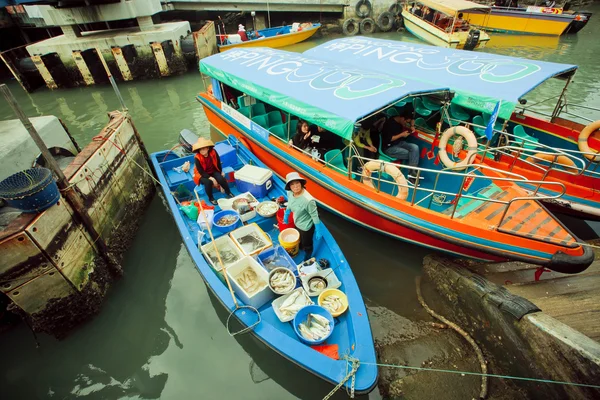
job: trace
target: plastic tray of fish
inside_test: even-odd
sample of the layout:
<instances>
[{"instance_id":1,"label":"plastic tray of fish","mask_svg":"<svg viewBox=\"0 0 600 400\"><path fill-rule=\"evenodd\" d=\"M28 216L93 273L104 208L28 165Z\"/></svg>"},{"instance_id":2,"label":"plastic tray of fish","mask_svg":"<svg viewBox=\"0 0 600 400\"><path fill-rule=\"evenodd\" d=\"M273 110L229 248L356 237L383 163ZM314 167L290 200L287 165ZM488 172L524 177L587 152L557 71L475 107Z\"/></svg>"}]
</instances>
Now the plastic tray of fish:
<instances>
[{"instance_id":1,"label":"plastic tray of fish","mask_svg":"<svg viewBox=\"0 0 600 400\"><path fill-rule=\"evenodd\" d=\"M314 303L303 288L299 287L290 293L280 297L272 302L272 306L275 313L281 322L288 322L293 320L297 312L302 308L308 305L313 305Z\"/></svg>"},{"instance_id":2,"label":"plastic tray of fish","mask_svg":"<svg viewBox=\"0 0 600 400\"><path fill-rule=\"evenodd\" d=\"M250 224L230 232L230 236L236 244L245 255L253 256L272 246L272 242L270 238L256 223Z\"/></svg>"},{"instance_id":3,"label":"plastic tray of fish","mask_svg":"<svg viewBox=\"0 0 600 400\"><path fill-rule=\"evenodd\" d=\"M222 267L218 259L214 246L216 245L222 260L226 268L240 260L244 255L229 236L223 236L215 240L215 245L211 242L202 246L201 250L205 257L216 271L221 271Z\"/></svg>"},{"instance_id":4,"label":"plastic tray of fish","mask_svg":"<svg viewBox=\"0 0 600 400\"><path fill-rule=\"evenodd\" d=\"M336 289L340 287L341 283L335 274L334 270L330 268L300 277L302 285L305 290L310 297L318 296L320 293L326 289Z\"/></svg>"}]
</instances>

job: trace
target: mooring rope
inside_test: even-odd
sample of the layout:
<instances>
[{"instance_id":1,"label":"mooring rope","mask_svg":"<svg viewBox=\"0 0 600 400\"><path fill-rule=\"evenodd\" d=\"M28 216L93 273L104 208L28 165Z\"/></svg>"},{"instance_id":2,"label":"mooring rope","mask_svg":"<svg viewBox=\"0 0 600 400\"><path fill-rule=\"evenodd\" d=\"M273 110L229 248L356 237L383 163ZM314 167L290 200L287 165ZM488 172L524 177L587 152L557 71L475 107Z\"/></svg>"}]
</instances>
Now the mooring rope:
<instances>
[{"instance_id":1,"label":"mooring rope","mask_svg":"<svg viewBox=\"0 0 600 400\"><path fill-rule=\"evenodd\" d=\"M337 384L322 400L327 400L331 398L349 379L352 379L350 387L350 393L348 393L350 398L354 398L355 392L355 383L356 373L360 365L360 361L357 359L350 356L345 356L344 358L346 361L346 369L347 373L345 377ZM350 371L348 373L348 369L351 365Z\"/></svg>"}]
</instances>

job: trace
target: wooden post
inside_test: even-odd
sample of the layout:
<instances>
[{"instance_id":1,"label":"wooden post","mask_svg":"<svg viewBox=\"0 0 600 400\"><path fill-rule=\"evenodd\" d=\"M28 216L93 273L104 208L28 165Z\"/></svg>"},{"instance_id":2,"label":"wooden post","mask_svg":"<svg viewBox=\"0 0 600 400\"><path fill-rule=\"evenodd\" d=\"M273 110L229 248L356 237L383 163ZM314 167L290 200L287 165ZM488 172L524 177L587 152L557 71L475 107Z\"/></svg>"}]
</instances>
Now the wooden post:
<instances>
[{"instance_id":1,"label":"wooden post","mask_svg":"<svg viewBox=\"0 0 600 400\"><path fill-rule=\"evenodd\" d=\"M0 90L5 98L32 138L40 150L47 164L57 177L57 184L61 191L88 232L93 239L99 250L101 255L106 261L112 273L119 276L122 275L122 268L112 257L104 240L99 234L94 227L91 219L85 208L83 201L79 195L72 187L58 164L49 151L44 142L31 122L19 105L9 89L5 84L0 84Z\"/></svg>"}]
</instances>

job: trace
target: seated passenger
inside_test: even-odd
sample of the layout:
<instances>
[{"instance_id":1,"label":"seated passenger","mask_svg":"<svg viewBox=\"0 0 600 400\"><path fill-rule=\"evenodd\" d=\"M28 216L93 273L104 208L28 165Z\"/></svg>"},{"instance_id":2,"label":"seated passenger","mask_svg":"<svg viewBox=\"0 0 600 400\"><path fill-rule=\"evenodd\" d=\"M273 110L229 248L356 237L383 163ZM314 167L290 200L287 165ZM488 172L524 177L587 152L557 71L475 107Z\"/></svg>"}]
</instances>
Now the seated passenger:
<instances>
[{"instance_id":1,"label":"seated passenger","mask_svg":"<svg viewBox=\"0 0 600 400\"><path fill-rule=\"evenodd\" d=\"M434 11L427 7L425 12L424 13L423 19L431 23L433 22L434 12Z\"/></svg>"},{"instance_id":2,"label":"seated passenger","mask_svg":"<svg viewBox=\"0 0 600 400\"><path fill-rule=\"evenodd\" d=\"M406 114L401 116L395 116L387 120L383 126L382 137L382 151L391 158L397 160L408 159L408 165L414 167L418 166L419 158L419 145L407 142L405 139L414 131L414 121ZM411 170L408 176L410 182L414 185L416 177L416 172Z\"/></svg>"},{"instance_id":3,"label":"seated passenger","mask_svg":"<svg viewBox=\"0 0 600 400\"><path fill-rule=\"evenodd\" d=\"M316 148L323 154L328 151L334 149L341 147L341 146L338 140L338 136L331 132L326 130L320 126L314 124L310 126L311 136L311 140L312 146Z\"/></svg>"},{"instance_id":4,"label":"seated passenger","mask_svg":"<svg viewBox=\"0 0 600 400\"><path fill-rule=\"evenodd\" d=\"M454 32L459 32L463 30L467 27L467 23L463 18L463 13L459 13L455 22L454 27Z\"/></svg>"},{"instance_id":5,"label":"seated passenger","mask_svg":"<svg viewBox=\"0 0 600 400\"><path fill-rule=\"evenodd\" d=\"M244 25L240 24L238 26L238 31L237 33L240 37L243 42L248 41L248 39Z\"/></svg>"},{"instance_id":6,"label":"seated passenger","mask_svg":"<svg viewBox=\"0 0 600 400\"><path fill-rule=\"evenodd\" d=\"M230 190L228 183L223 176L220 158L214 147L214 143L209 139L199 138L197 142L193 145L192 149L195 154L195 164L193 178L196 185L203 184L210 202L216 205L217 203L213 196L213 187L218 188L230 198L234 197Z\"/></svg>"},{"instance_id":7,"label":"seated passenger","mask_svg":"<svg viewBox=\"0 0 600 400\"><path fill-rule=\"evenodd\" d=\"M309 127L309 124L304 120L299 120L297 124L296 130L295 134L289 142L289 145L292 145L302 150L305 150L311 147L312 142L311 139L311 135L312 133Z\"/></svg>"},{"instance_id":8,"label":"seated passenger","mask_svg":"<svg viewBox=\"0 0 600 400\"><path fill-rule=\"evenodd\" d=\"M363 157L374 159L378 159L378 149L374 146L373 141L371 137L371 130L377 129L373 127L367 127L365 123L363 123L355 135L353 139L354 145L360 149Z\"/></svg>"},{"instance_id":9,"label":"seated passenger","mask_svg":"<svg viewBox=\"0 0 600 400\"><path fill-rule=\"evenodd\" d=\"M421 18L423 15L423 10L417 4L413 9L413 14L416 16Z\"/></svg>"}]
</instances>

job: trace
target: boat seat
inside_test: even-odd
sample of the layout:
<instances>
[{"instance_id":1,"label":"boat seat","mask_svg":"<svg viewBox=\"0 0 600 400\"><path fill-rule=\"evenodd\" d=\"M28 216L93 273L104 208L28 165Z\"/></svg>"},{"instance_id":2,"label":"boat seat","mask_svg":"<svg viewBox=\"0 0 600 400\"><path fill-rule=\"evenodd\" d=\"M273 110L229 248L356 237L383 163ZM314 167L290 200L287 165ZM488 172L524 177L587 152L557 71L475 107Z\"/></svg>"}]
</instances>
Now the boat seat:
<instances>
[{"instance_id":1,"label":"boat seat","mask_svg":"<svg viewBox=\"0 0 600 400\"><path fill-rule=\"evenodd\" d=\"M474 132L475 133L480 136L484 137L486 136L485 132L485 128L477 127L479 126L471 126L471 127ZM487 126L484 122L482 115L478 115L473 118L473 124L474 124L482 126Z\"/></svg>"},{"instance_id":2,"label":"boat seat","mask_svg":"<svg viewBox=\"0 0 600 400\"><path fill-rule=\"evenodd\" d=\"M436 111L440 110L441 106L442 105L433 101L427 97L422 97L421 100L425 108L426 108L432 111Z\"/></svg>"},{"instance_id":3,"label":"boat seat","mask_svg":"<svg viewBox=\"0 0 600 400\"><path fill-rule=\"evenodd\" d=\"M272 133L276 136L284 140L287 140L287 132L286 134L287 125L285 124L280 124L278 125L270 126L269 131Z\"/></svg>"},{"instance_id":4,"label":"boat seat","mask_svg":"<svg viewBox=\"0 0 600 400\"><path fill-rule=\"evenodd\" d=\"M526 149L532 150L538 148L539 139L536 138L526 133L525 128L521 125L515 125L513 129L513 135L515 136L514 141L517 146L522 146Z\"/></svg>"},{"instance_id":5,"label":"boat seat","mask_svg":"<svg viewBox=\"0 0 600 400\"><path fill-rule=\"evenodd\" d=\"M431 115L432 111L424 106L421 99L419 98L415 98L413 102L414 108L416 113L422 116L427 116Z\"/></svg>"},{"instance_id":6,"label":"boat seat","mask_svg":"<svg viewBox=\"0 0 600 400\"><path fill-rule=\"evenodd\" d=\"M290 137L293 137L295 134L297 129L298 119L291 119L290 122Z\"/></svg>"},{"instance_id":7,"label":"boat seat","mask_svg":"<svg viewBox=\"0 0 600 400\"><path fill-rule=\"evenodd\" d=\"M280 111L272 111L268 113L267 112L267 117L269 126L272 126L279 125L283 124L283 120Z\"/></svg>"},{"instance_id":8,"label":"boat seat","mask_svg":"<svg viewBox=\"0 0 600 400\"><path fill-rule=\"evenodd\" d=\"M252 108L252 115L254 116L265 115L266 113L266 111L264 103L256 103L251 106Z\"/></svg>"},{"instance_id":9,"label":"boat seat","mask_svg":"<svg viewBox=\"0 0 600 400\"><path fill-rule=\"evenodd\" d=\"M491 114L487 113L484 112L482 115L483 116L484 126L488 127L487 126L491 118ZM494 125L494 130L497 131L502 131L503 122L499 122L499 119L497 119Z\"/></svg>"},{"instance_id":10,"label":"boat seat","mask_svg":"<svg viewBox=\"0 0 600 400\"><path fill-rule=\"evenodd\" d=\"M386 116L389 118L400 115L398 110L392 106L385 111Z\"/></svg>"},{"instance_id":11,"label":"boat seat","mask_svg":"<svg viewBox=\"0 0 600 400\"><path fill-rule=\"evenodd\" d=\"M420 128L426 130L430 130L432 129L427 123L424 118L420 117L419 117L415 119L415 127Z\"/></svg>"},{"instance_id":12,"label":"boat seat","mask_svg":"<svg viewBox=\"0 0 600 400\"><path fill-rule=\"evenodd\" d=\"M252 117L251 116L251 107L249 106L247 107L240 107L238 110L240 113L248 118Z\"/></svg>"},{"instance_id":13,"label":"boat seat","mask_svg":"<svg viewBox=\"0 0 600 400\"><path fill-rule=\"evenodd\" d=\"M250 119L252 120L252 121L264 128L267 129L269 128L268 120L266 115L258 115Z\"/></svg>"},{"instance_id":14,"label":"boat seat","mask_svg":"<svg viewBox=\"0 0 600 400\"><path fill-rule=\"evenodd\" d=\"M449 111L448 113L443 113L443 121L449 125L452 126L456 126L460 124L461 122L460 120ZM450 120L448 117L448 116L451 118Z\"/></svg>"},{"instance_id":15,"label":"boat seat","mask_svg":"<svg viewBox=\"0 0 600 400\"><path fill-rule=\"evenodd\" d=\"M462 107L456 104L452 103L450 103L449 112L452 118L462 121L467 122L470 120L470 114Z\"/></svg>"},{"instance_id":16,"label":"boat seat","mask_svg":"<svg viewBox=\"0 0 600 400\"><path fill-rule=\"evenodd\" d=\"M324 158L327 167L335 170L341 173L347 173L347 167L344 161L344 156L341 150L337 149L333 149L325 153ZM352 179L355 179L355 174L352 174Z\"/></svg>"},{"instance_id":17,"label":"boat seat","mask_svg":"<svg viewBox=\"0 0 600 400\"><path fill-rule=\"evenodd\" d=\"M382 147L382 140L380 140L379 147L379 159L385 162L391 162L395 160L391 157L386 155L383 151L381 145Z\"/></svg>"}]
</instances>

